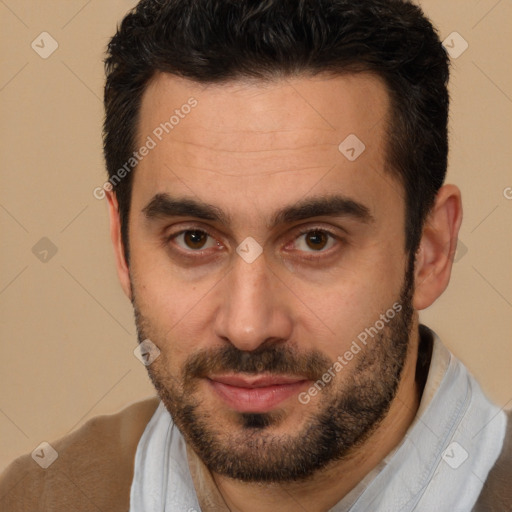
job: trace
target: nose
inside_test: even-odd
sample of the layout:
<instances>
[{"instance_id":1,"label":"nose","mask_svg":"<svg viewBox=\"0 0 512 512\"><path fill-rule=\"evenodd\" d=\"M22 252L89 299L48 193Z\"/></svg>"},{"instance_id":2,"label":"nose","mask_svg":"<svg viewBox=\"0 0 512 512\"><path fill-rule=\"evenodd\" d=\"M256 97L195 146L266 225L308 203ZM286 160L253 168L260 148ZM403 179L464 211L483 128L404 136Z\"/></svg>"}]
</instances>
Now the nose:
<instances>
[{"instance_id":1,"label":"nose","mask_svg":"<svg viewBox=\"0 0 512 512\"><path fill-rule=\"evenodd\" d=\"M291 337L293 326L291 315L286 300L284 287L276 277L264 258L262 253L254 262L248 263L237 255L233 267L223 282L222 299L215 321L215 334L220 338L229 342L241 350L252 351L264 343L276 342L286 340Z\"/></svg>"}]
</instances>

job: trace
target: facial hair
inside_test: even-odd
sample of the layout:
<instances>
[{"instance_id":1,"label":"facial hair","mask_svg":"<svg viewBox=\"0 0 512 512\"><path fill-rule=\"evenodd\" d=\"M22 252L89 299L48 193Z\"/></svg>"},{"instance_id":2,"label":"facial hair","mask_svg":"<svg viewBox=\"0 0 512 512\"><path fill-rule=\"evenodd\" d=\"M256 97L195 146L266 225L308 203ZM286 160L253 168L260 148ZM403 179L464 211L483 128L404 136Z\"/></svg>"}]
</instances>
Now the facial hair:
<instances>
[{"instance_id":1,"label":"facial hair","mask_svg":"<svg viewBox=\"0 0 512 512\"><path fill-rule=\"evenodd\" d=\"M161 399L181 433L210 471L246 482L287 482L304 480L330 463L344 459L370 436L385 417L396 394L407 356L414 312L412 304L414 261L411 257L400 294L396 301L403 307L362 349L342 372L351 371L350 376L336 387L336 377L319 393L317 410L312 410L304 404L304 418L301 429L293 434L278 434L271 432L286 419L281 410L259 413L232 413L235 429L228 433L218 426L217 414L206 411L197 392L199 384L203 378L216 373L273 374L300 375L315 383L334 363L320 352L313 350L304 355L283 343L263 344L254 351L242 351L230 344L220 348L202 350L188 357L179 377L170 375L165 357L160 357L147 367L148 373ZM139 341L149 338L159 347L171 347L172 343L151 337L151 327L139 309L132 289L133 303Z\"/></svg>"}]
</instances>

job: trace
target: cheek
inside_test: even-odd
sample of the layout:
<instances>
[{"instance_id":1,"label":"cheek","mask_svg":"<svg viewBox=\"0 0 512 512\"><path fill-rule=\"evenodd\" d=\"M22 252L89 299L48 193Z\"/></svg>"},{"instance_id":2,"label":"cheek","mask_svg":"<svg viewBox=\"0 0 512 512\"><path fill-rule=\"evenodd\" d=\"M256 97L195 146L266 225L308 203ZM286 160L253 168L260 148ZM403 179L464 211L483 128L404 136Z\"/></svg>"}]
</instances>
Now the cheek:
<instances>
[{"instance_id":1,"label":"cheek","mask_svg":"<svg viewBox=\"0 0 512 512\"><path fill-rule=\"evenodd\" d=\"M405 260L396 257L387 259L382 254L374 259L373 265L366 265L346 273L319 289L301 285L297 286L296 294L307 307L302 306L303 327L306 332L305 337L311 340L309 346L320 350L333 360L348 349L353 341L366 329L374 325L399 299L405 271Z\"/></svg>"},{"instance_id":2,"label":"cheek","mask_svg":"<svg viewBox=\"0 0 512 512\"><path fill-rule=\"evenodd\" d=\"M183 323L187 323L191 314L197 314L197 306L206 293L208 288L194 284L188 284L178 277L173 270L173 266L168 261L166 265L148 253L140 251L137 255L134 251L134 257L132 261L132 283L138 307L153 329L158 331L160 335L175 336L175 331L180 329Z\"/></svg>"},{"instance_id":3,"label":"cheek","mask_svg":"<svg viewBox=\"0 0 512 512\"><path fill-rule=\"evenodd\" d=\"M144 328L147 335L159 348L161 357L156 360L155 374L163 379L173 378L181 383L181 373L187 361L200 350L210 347L213 337L210 327L212 323L211 318L207 317L203 302L193 292L181 294L177 299L175 290L181 287L171 288L172 293L158 293L146 285L141 302L138 306L144 318ZM192 307L184 307L184 303L191 303Z\"/></svg>"}]
</instances>

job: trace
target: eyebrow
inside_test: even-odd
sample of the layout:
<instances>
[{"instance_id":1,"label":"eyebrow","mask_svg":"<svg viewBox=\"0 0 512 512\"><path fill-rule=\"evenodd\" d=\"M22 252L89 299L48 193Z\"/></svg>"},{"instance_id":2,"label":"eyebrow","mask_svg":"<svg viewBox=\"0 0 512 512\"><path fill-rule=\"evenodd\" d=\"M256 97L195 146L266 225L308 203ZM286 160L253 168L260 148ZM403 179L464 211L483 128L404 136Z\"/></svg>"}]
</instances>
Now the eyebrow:
<instances>
[{"instance_id":1,"label":"eyebrow","mask_svg":"<svg viewBox=\"0 0 512 512\"><path fill-rule=\"evenodd\" d=\"M374 222L374 218L370 212L369 208L361 203L341 195L322 195L308 198L283 208L275 212L268 227L273 228L281 224L291 223L319 216L349 217L366 224ZM230 216L216 206L185 197L172 197L166 193L157 193L142 210L147 220L159 219L171 217L193 217L204 220L214 221L226 225L230 225Z\"/></svg>"}]
</instances>

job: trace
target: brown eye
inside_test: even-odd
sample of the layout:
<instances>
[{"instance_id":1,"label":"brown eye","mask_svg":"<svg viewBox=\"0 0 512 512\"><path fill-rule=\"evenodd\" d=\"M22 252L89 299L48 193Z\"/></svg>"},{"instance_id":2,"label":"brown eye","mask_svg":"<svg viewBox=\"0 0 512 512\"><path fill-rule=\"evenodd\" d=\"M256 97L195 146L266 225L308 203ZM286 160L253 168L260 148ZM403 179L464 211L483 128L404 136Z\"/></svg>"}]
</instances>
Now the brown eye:
<instances>
[{"instance_id":1,"label":"brown eye","mask_svg":"<svg viewBox=\"0 0 512 512\"><path fill-rule=\"evenodd\" d=\"M305 253L317 253L321 254L325 252L336 244L336 236L324 229L309 229L301 232L295 240L295 249Z\"/></svg>"},{"instance_id":2,"label":"brown eye","mask_svg":"<svg viewBox=\"0 0 512 512\"><path fill-rule=\"evenodd\" d=\"M322 231L311 231L305 234L305 241L309 248L316 250L320 250L324 248L328 242L328 234Z\"/></svg>"},{"instance_id":3,"label":"brown eye","mask_svg":"<svg viewBox=\"0 0 512 512\"><path fill-rule=\"evenodd\" d=\"M206 232L202 230L185 230L176 234L171 237L180 248L187 250L199 251L203 249L207 249L215 246L216 244L215 239Z\"/></svg>"},{"instance_id":4,"label":"brown eye","mask_svg":"<svg viewBox=\"0 0 512 512\"><path fill-rule=\"evenodd\" d=\"M207 239L208 235L201 231L188 231L184 233L184 241L189 248L194 249L201 249L204 245Z\"/></svg>"}]
</instances>

